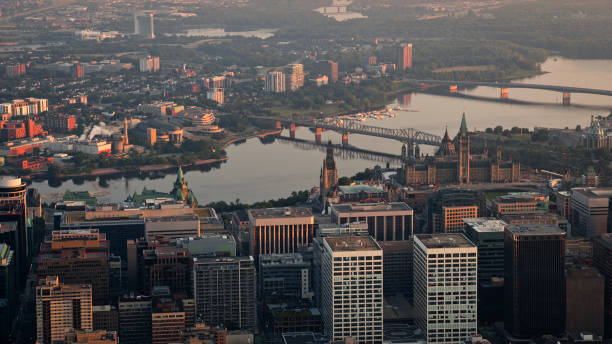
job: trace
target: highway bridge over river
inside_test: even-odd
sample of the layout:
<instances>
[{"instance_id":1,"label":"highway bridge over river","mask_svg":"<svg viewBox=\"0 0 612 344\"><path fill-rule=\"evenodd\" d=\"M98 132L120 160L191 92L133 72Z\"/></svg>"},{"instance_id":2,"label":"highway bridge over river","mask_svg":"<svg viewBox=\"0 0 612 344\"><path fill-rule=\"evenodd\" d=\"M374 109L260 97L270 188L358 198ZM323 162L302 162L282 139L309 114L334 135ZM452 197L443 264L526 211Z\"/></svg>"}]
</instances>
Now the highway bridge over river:
<instances>
[{"instance_id":1,"label":"highway bridge over river","mask_svg":"<svg viewBox=\"0 0 612 344\"><path fill-rule=\"evenodd\" d=\"M507 99L509 95L509 89L514 88L531 89L553 91L559 92L563 94L563 105L570 105L572 93L612 96L612 90L608 90L576 87L557 85L534 84L528 83L498 82L474 81L437 80L425 79L405 79L402 81L418 85L422 90L432 86L448 86L451 93L457 93L459 87L468 87L481 86L492 87L501 89L501 93L500 95L502 99Z\"/></svg>"}]
</instances>

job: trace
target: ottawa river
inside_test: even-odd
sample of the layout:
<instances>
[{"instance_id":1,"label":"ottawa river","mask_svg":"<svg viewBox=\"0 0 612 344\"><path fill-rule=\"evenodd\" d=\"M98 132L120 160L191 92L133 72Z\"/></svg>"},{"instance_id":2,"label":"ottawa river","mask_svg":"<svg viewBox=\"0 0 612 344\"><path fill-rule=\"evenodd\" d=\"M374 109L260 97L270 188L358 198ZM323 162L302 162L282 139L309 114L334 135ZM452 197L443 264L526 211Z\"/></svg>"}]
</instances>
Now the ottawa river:
<instances>
[{"instance_id":1,"label":"ottawa river","mask_svg":"<svg viewBox=\"0 0 612 344\"><path fill-rule=\"evenodd\" d=\"M612 108L612 97L576 94L571 95L572 106L562 106L562 95L557 92L523 89L510 89L509 98L532 103L528 104L515 104L453 96L446 96L417 93L400 97L402 107L412 111L397 111L398 117L379 120L369 119L363 124L392 128L411 128L442 136L446 125L451 136L455 135L460 124L461 113L465 112L469 129L481 130L499 125L508 128L515 126L532 128L536 127L573 128L577 125L587 126L592 114L607 114ZM193 170L185 173L185 177L201 205L213 201L233 201L237 199L249 203L288 196L293 190L305 190L319 184L319 175L324 153L317 149L309 150L296 147L293 143L279 140L264 144L258 137L226 148L230 160L207 171ZM520 82L602 89L612 89L612 60L573 60L561 58L549 58L542 66L542 70L549 73L515 82ZM130 178L120 177L99 181L65 181L59 186L51 187L47 181L33 183L32 187L38 188L43 197L61 193L68 189L72 191L97 191L108 195L100 198L105 201L121 201L134 191L141 192L144 187L169 193L176 178L175 173L156 178ZM370 150L400 154L400 142L373 137L350 134L349 144ZM351 176L358 172L381 163L357 159L346 160L336 156L336 163L340 176ZM469 91L463 90L459 92L470 96L499 98L501 90L494 88L478 87ZM314 140L314 134L306 128L299 128L296 133L297 138ZM323 141L331 140L335 143L341 143L340 135L333 132L323 132ZM433 148L421 147L421 151L431 153ZM282 135L289 136L285 129ZM397 107L397 103L389 106Z\"/></svg>"}]
</instances>

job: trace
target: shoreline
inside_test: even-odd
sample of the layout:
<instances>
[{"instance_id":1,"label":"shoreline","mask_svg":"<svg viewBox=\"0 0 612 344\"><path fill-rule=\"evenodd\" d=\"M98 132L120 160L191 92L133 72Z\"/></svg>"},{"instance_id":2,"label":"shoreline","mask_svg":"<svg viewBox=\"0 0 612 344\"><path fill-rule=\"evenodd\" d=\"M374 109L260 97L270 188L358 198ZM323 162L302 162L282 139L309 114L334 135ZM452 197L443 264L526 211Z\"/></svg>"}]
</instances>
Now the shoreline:
<instances>
[{"instance_id":1,"label":"shoreline","mask_svg":"<svg viewBox=\"0 0 612 344\"><path fill-rule=\"evenodd\" d=\"M103 168L94 169L90 172L85 172L59 175L54 178L50 178L46 171L40 171L21 177L27 181L44 181L54 179L62 182L79 178L94 178L110 176L119 176L123 177L135 173L138 175L145 173L164 173L177 167L169 164L155 164L151 165L139 166L133 169ZM278 135L282 131L278 129L268 129L234 137L222 143L223 150L237 142L246 140L257 137L265 137L271 135ZM227 155L223 157L215 159L199 159L192 163L181 165L184 167L199 167L222 163L230 159ZM527 73L529 75L515 75L510 77L510 80L519 80L532 77L539 75L548 73L541 70L537 72ZM415 86L401 89L388 91L387 94L393 96L399 93L405 92L418 93L418 89ZM384 105L377 105L370 108L370 110L384 109L389 105L394 103L397 100L386 100ZM346 113L338 113L325 116L323 117L335 117ZM359 113L366 110L352 110L347 113ZM308 117L320 117L313 114Z\"/></svg>"},{"instance_id":2,"label":"shoreline","mask_svg":"<svg viewBox=\"0 0 612 344\"><path fill-rule=\"evenodd\" d=\"M94 169L90 172L85 172L59 175L50 179L46 171L37 172L26 176L20 177L27 181L45 181L51 179L59 180L63 182L77 178L115 176L125 176L132 172L138 172L136 174L169 171L177 168L175 165L165 164L148 165L140 166L132 170L123 170L115 168L104 168ZM222 144L223 149L239 141L246 140L257 137L263 137L280 134L280 130L276 129L257 132L247 135L236 137ZM180 165L183 167L200 167L225 162L230 159L227 155L223 157L214 159L199 159L192 163Z\"/></svg>"}]
</instances>

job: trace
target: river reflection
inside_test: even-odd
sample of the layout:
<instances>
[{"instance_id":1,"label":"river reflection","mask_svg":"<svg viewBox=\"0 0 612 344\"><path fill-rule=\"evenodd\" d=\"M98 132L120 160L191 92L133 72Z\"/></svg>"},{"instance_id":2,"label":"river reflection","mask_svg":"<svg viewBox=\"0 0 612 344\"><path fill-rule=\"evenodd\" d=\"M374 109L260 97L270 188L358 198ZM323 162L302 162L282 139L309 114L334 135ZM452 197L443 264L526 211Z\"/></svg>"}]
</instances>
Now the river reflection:
<instances>
[{"instance_id":1,"label":"river reflection","mask_svg":"<svg viewBox=\"0 0 612 344\"><path fill-rule=\"evenodd\" d=\"M459 128L461 113L465 112L470 130L482 130L499 125L509 128L515 126L531 128L541 126L562 128L588 125L590 115L608 113L612 107L612 97L589 95L572 94L572 103L580 105L561 107L561 95L554 92L520 89L510 89L510 98L524 101L548 103L543 105L506 103L457 97L417 93L408 95L401 95L398 100L402 107L410 111L398 111L398 117L378 120L369 118L364 124L391 128L409 127L442 136L447 125L450 134L454 135ZM320 170L324 154L317 149L304 151L288 141L253 138L227 148L229 160L224 163L186 172L185 177L201 204L222 200L248 202L285 197L295 190L304 190L318 184ZM59 185L49 181L32 183L44 195L62 194L67 189L74 191L96 191L109 201L121 201L134 192L141 192L144 187L169 192L175 179L175 174L163 175L159 174L88 180L65 181ZM607 89L612 85L612 60L572 60L552 57L542 65L542 70L549 73L519 81L523 82ZM350 135L349 144L370 150L399 154L402 143L390 140L359 135ZM372 161L337 157L337 167L341 176L350 176L378 163ZM499 89L478 87L471 90L460 91L468 95L494 98L499 98ZM314 140L314 135L309 129L301 128L296 131L296 138ZM335 143L341 143L341 136L333 132L323 132L323 143L330 139ZM433 154L435 147L421 147L421 152ZM399 107L397 103L389 106L393 108Z\"/></svg>"}]
</instances>

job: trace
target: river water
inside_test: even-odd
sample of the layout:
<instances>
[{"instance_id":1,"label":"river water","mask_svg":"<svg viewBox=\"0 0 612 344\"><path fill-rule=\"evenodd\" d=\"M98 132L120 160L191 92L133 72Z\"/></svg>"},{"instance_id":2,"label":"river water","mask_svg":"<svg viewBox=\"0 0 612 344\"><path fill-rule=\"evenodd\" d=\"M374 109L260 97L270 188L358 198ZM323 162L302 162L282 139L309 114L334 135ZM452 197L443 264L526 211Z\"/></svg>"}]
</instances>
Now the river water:
<instances>
[{"instance_id":1,"label":"river water","mask_svg":"<svg viewBox=\"0 0 612 344\"><path fill-rule=\"evenodd\" d=\"M459 129L461 114L465 111L469 130L482 130L499 125L509 128L515 126L532 128L537 126L561 128L587 125L592 114L607 114L612 108L612 97L572 94L572 106L562 106L562 95L556 92L522 89L510 89L510 98L530 103L523 104L509 103L456 96L447 96L418 93L399 96L398 102L389 106L393 108L399 106L410 111L397 111L398 117L379 120L370 118L363 124L392 128L412 128L442 136L446 125L452 137ZM324 154L319 149L309 150L298 147L290 142L276 140L271 143L265 143L257 137L226 148L230 160L206 171L195 170L186 172L185 177L201 204L219 200L249 202L285 197L295 190L305 190L317 185ZM559 58L549 58L542 66L542 70L548 73L515 82L520 82L604 89L612 89L612 60L574 60ZM100 181L63 182L61 186L50 186L48 182L36 182L31 185L49 198L68 189L72 191L90 190L108 194L102 200L121 201L134 191L141 192L143 187L169 192L177 175L169 174L158 178L122 178ZM391 140L359 135L350 135L348 143L361 148L399 154L402 144ZM335 157L340 176L349 176L377 164L373 161ZM488 97L495 101L501 95L498 88L479 87L459 92L472 97ZM314 135L309 129L301 128L296 131L296 138L314 140ZM324 131L322 139L341 143L340 134ZM421 147L423 152L433 152L433 147Z\"/></svg>"}]
</instances>

